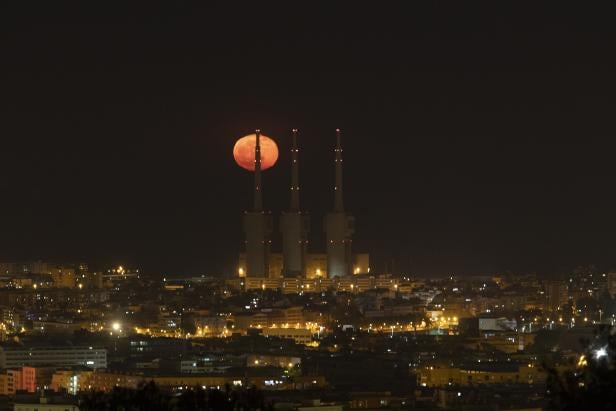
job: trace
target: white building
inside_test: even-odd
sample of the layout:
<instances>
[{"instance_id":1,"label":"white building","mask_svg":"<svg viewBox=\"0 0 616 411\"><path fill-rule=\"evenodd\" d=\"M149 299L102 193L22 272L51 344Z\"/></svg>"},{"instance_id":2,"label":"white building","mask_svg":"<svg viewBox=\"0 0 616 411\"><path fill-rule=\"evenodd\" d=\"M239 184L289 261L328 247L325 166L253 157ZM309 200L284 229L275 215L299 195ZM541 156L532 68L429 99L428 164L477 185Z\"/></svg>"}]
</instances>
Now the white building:
<instances>
[{"instance_id":1,"label":"white building","mask_svg":"<svg viewBox=\"0 0 616 411\"><path fill-rule=\"evenodd\" d=\"M275 328L263 328L263 335L267 337L277 337L281 338L292 339L298 344L309 344L312 340L312 331L308 329L302 328L288 328L279 327Z\"/></svg>"}]
</instances>

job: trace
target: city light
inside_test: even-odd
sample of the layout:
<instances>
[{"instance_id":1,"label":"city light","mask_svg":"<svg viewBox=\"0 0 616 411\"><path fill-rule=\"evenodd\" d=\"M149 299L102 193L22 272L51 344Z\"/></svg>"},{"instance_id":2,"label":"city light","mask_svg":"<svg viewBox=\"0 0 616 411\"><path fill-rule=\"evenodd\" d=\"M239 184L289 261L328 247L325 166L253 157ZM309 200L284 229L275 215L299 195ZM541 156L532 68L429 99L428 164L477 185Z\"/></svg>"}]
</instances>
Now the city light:
<instances>
[{"instance_id":1,"label":"city light","mask_svg":"<svg viewBox=\"0 0 616 411\"><path fill-rule=\"evenodd\" d=\"M582 354L578 360L577 365L579 367L583 367L587 366L587 360L585 356L585 355Z\"/></svg>"},{"instance_id":2,"label":"city light","mask_svg":"<svg viewBox=\"0 0 616 411\"><path fill-rule=\"evenodd\" d=\"M608 407L616 389L613 338L616 334L616 218L610 189L616 181L614 123L613 13L591 9L591 22L581 5L521 11L439 6L407 10L379 2L357 11L331 1L326 9L230 6L179 13L161 10L144 19L124 16L125 8L114 6L101 17L91 1L63 9L50 23L30 12L6 13L12 22L3 26L3 135L3 244L0 265L0 402L18 410L111 408L320 409L528 410Z\"/></svg>"},{"instance_id":3,"label":"city light","mask_svg":"<svg viewBox=\"0 0 616 411\"><path fill-rule=\"evenodd\" d=\"M607 351L607 347L602 347L594 351L594 358L598 360L602 358L607 357L608 353Z\"/></svg>"}]
</instances>

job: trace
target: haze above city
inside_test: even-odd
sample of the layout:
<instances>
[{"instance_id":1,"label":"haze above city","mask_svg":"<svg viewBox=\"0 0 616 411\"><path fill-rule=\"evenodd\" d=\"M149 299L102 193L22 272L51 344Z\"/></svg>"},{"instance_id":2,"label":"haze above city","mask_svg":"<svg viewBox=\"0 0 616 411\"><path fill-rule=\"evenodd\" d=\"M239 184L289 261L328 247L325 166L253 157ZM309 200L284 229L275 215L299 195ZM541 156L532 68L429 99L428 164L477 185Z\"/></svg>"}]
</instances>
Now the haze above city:
<instances>
[{"instance_id":1,"label":"haze above city","mask_svg":"<svg viewBox=\"0 0 616 411\"><path fill-rule=\"evenodd\" d=\"M277 165L263 173L264 208L278 214L288 206L290 128L299 128L302 205L312 215L311 248L323 248L322 216L332 207L334 129L340 127L344 134L345 208L357 218L354 249L371 253L372 270L406 272L429 276L517 271L556 275L581 264L595 264L606 270L613 269L616 228L613 155L614 76L613 29L608 14L589 16L572 8L515 10L500 5L480 13L472 7L417 6L415 10L379 10L331 5L328 13L252 5L239 15L231 6L209 5L201 10L174 8L152 16L138 7L121 15L96 5L53 5L33 13L22 6L4 6L0 18L3 84L0 111L3 234L0 238L0 261L88 261L93 267L122 264L142 267L145 273L229 275L234 272L243 243L240 214L251 206L252 175L235 164L231 151L236 140L258 128L276 140L281 153Z\"/></svg>"}]
</instances>

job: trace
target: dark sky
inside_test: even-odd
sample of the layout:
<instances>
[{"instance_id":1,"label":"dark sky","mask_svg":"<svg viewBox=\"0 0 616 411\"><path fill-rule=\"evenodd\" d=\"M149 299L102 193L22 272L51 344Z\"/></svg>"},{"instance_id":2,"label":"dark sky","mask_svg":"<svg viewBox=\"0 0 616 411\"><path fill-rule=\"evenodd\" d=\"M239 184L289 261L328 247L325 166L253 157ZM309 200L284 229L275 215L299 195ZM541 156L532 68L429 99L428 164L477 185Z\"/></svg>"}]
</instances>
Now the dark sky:
<instances>
[{"instance_id":1,"label":"dark sky","mask_svg":"<svg viewBox=\"0 0 616 411\"><path fill-rule=\"evenodd\" d=\"M18 2L0 9L0 154L0 260L49 259L57 261L88 261L97 266L119 263L138 265L152 273L207 274L229 273L242 246L241 212L250 205L251 175L235 166L231 153L235 139L258 128L276 139L283 153L278 165L264 174L265 205L276 215L288 204L288 129L300 128L302 205L311 212L313 248L322 246L322 215L332 204L334 128L342 127L345 161L345 198L348 211L357 217L356 250L371 252L375 272L389 267L422 275L523 271L556 274L580 264L594 263L605 269L616 267L616 173L615 130L616 88L613 14L589 4L543 8L530 2L519 8L487 3L473 7L432 2L411 8L404 2L343 3L291 2L264 7L263 2L210 2L203 8L179 7L159 9L96 6L89 2L43 2L38 8Z\"/></svg>"}]
</instances>

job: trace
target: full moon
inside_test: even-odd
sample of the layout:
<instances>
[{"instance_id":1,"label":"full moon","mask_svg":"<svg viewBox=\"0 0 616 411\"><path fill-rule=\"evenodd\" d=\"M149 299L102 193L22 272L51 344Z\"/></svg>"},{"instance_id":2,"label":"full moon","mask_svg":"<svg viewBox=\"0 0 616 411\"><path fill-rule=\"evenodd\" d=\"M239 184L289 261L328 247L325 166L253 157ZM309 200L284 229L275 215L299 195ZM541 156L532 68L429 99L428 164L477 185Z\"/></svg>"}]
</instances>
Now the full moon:
<instances>
[{"instance_id":1,"label":"full moon","mask_svg":"<svg viewBox=\"0 0 616 411\"><path fill-rule=\"evenodd\" d=\"M256 134L250 134L237 140L233 149L233 155L236 162L239 166L249 171L255 171L255 156ZM260 136L261 158L261 169L265 170L274 166L278 158L278 148L274 140L262 134Z\"/></svg>"}]
</instances>

